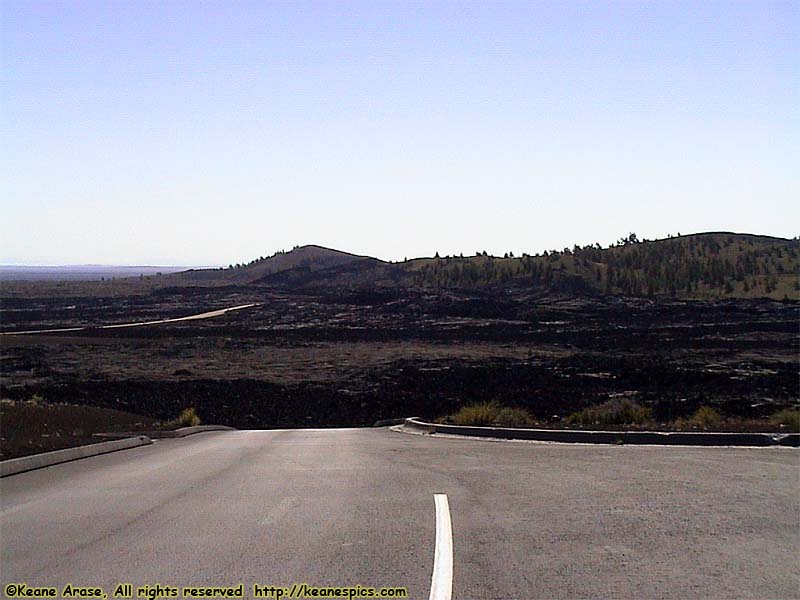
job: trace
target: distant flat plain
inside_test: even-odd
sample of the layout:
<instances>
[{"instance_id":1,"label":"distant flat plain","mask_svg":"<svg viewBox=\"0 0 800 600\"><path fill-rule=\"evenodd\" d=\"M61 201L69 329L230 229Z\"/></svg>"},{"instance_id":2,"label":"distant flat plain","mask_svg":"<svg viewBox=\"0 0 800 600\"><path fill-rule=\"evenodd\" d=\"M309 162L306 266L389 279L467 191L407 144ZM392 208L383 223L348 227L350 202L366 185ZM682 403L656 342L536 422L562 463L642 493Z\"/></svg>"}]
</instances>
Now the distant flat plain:
<instances>
[{"instance_id":1,"label":"distant flat plain","mask_svg":"<svg viewBox=\"0 0 800 600\"><path fill-rule=\"evenodd\" d=\"M132 266L98 265L89 264L87 265L0 265L0 282L13 281L89 281L116 278L144 276L173 273L186 270L193 267L181 266Z\"/></svg>"}]
</instances>

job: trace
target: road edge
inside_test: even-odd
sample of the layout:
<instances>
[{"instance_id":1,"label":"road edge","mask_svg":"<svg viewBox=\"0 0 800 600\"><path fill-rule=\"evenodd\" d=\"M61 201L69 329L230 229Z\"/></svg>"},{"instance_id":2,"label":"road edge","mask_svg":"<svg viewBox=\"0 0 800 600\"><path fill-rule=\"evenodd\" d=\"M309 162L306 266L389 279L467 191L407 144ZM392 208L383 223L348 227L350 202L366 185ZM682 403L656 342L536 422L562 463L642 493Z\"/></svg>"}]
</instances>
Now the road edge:
<instances>
[{"instance_id":1,"label":"road edge","mask_svg":"<svg viewBox=\"0 0 800 600\"><path fill-rule=\"evenodd\" d=\"M0 462L0 478L72 461L131 448L152 444L153 440L145 435L140 435L118 440L97 443L11 459Z\"/></svg>"},{"instance_id":2,"label":"road edge","mask_svg":"<svg viewBox=\"0 0 800 600\"><path fill-rule=\"evenodd\" d=\"M143 435L153 439L180 438L199 433L217 431L232 431L237 430L232 427L220 425L201 425L181 428L174 430L158 430L134 432L117 432L99 433L93 434L93 437L109 439L126 438Z\"/></svg>"},{"instance_id":3,"label":"road edge","mask_svg":"<svg viewBox=\"0 0 800 600\"><path fill-rule=\"evenodd\" d=\"M800 434L793 433L781 434L766 433L700 432L621 431L554 430L447 425L425 422L416 417L408 417L397 430L416 433L443 434L495 439L510 439L570 443L609 444L707 446L775 446L800 447Z\"/></svg>"}]
</instances>

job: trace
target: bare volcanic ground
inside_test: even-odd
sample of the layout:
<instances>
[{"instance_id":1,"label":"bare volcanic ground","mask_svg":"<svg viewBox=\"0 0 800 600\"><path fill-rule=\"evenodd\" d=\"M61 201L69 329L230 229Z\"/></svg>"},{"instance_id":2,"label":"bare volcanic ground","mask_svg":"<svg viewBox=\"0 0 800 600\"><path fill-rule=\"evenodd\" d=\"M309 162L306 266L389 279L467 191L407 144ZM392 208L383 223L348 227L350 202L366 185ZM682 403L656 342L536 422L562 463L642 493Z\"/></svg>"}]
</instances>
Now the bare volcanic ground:
<instances>
[{"instance_id":1,"label":"bare volcanic ground","mask_svg":"<svg viewBox=\"0 0 800 600\"><path fill-rule=\"evenodd\" d=\"M2 300L0 320L4 332L58 327L91 326L178 317L255 302L259 305L210 319L132 328L52 334L0 336L1 396L20 400L39 393L45 400L118 409L156 419L172 419L182 408L193 406L204 421L249 428L368 425L380 419L412 415L431 418L448 414L468 402L497 399L505 404L524 407L546 422L613 397L628 397L653 408L655 419L666 421L691 414L700 405L711 405L730 415L756 419L799 401L799 303L753 300L689 302L546 294L520 288L488 293L419 290L284 292L259 287L232 287L160 289L144 295L101 298L81 296L54 298L10 297Z\"/></svg>"}]
</instances>

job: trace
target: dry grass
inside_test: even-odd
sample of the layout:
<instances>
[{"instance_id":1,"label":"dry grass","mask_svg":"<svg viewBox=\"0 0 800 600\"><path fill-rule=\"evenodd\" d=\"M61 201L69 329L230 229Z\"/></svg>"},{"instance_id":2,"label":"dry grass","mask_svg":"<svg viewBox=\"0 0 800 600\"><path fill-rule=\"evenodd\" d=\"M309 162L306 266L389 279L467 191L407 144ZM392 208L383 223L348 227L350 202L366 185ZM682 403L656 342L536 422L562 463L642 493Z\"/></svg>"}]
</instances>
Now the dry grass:
<instances>
[{"instance_id":1,"label":"dry grass","mask_svg":"<svg viewBox=\"0 0 800 600\"><path fill-rule=\"evenodd\" d=\"M499 426L514 427L529 427L537 424L535 418L528 410L517 407L503 407L499 410L494 423Z\"/></svg>"},{"instance_id":2,"label":"dry grass","mask_svg":"<svg viewBox=\"0 0 800 600\"><path fill-rule=\"evenodd\" d=\"M190 407L184 409L179 416L171 420L161 424L161 428L166 429L175 429L185 427L191 427L201 425L201 420L198 416L194 407Z\"/></svg>"},{"instance_id":3,"label":"dry grass","mask_svg":"<svg viewBox=\"0 0 800 600\"><path fill-rule=\"evenodd\" d=\"M472 426L490 426L523 427L535 425L536 421L529 411L522 408L504 406L495 400L490 402L475 403L463 407L449 419L457 425Z\"/></svg>"},{"instance_id":4,"label":"dry grass","mask_svg":"<svg viewBox=\"0 0 800 600\"><path fill-rule=\"evenodd\" d=\"M720 427L724 422L724 416L716 409L705 405L699 407L689 419L684 422L690 428L712 429Z\"/></svg>"},{"instance_id":5,"label":"dry grass","mask_svg":"<svg viewBox=\"0 0 800 600\"><path fill-rule=\"evenodd\" d=\"M773 424L785 427L793 432L797 432L800 433L800 407L793 407L791 408L786 408L776 413L770 417L770 420Z\"/></svg>"},{"instance_id":6,"label":"dry grass","mask_svg":"<svg viewBox=\"0 0 800 600\"><path fill-rule=\"evenodd\" d=\"M652 410L626 399L611 399L601 404L584 409L568 416L566 420L567 424L591 427L597 426L602 427L624 425L643 425L652 422Z\"/></svg>"}]
</instances>

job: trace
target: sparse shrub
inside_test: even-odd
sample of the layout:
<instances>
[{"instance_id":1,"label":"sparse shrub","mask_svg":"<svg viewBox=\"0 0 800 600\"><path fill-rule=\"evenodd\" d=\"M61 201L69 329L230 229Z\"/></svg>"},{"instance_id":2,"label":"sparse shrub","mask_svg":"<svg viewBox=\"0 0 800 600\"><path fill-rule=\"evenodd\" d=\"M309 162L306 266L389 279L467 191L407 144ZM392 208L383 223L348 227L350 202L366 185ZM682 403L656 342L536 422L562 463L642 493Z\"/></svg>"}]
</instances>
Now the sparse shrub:
<instances>
[{"instance_id":1,"label":"sparse shrub","mask_svg":"<svg viewBox=\"0 0 800 600\"><path fill-rule=\"evenodd\" d=\"M567 417L567 423L571 425L592 426L629 425L649 423L652 419L652 410L626 399L615 398L595 406L588 407Z\"/></svg>"},{"instance_id":2,"label":"sparse shrub","mask_svg":"<svg viewBox=\"0 0 800 600\"><path fill-rule=\"evenodd\" d=\"M471 426L489 426L522 427L529 426L535 423L533 415L525 409L516 407L507 407L496 401L474 403L463 407L451 417L451 421L458 425Z\"/></svg>"},{"instance_id":3,"label":"sparse shrub","mask_svg":"<svg viewBox=\"0 0 800 600\"><path fill-rule=\"evenodd\" d=\"M190 407L183 410L178 417L164 423L164 426L169 429L194 426L197 426L201 424L201 420L198 416L194 407Z\"/></svg>"},{"instance_id":4,"label":"sparse shrub","mask_svg":"<svg viewBox=\"0 0 800 600\"><path fill-rule=\"evenodd\" d=\"M784 426L795 432L800 432L800 407L792 407L783 409L774 414L770 417L770 421L775 424Z\"/></svg>"},{"instance_id":5,"label":"sparse shrub","mask_svg":"<svg viewBox=\"0 0 800 600\"><path fill-rule=\"evenodd\" d=\"M44 397L37 393L33 395L28 399L28 402L36 406L38 406L42 405L45 401Z\"/></svg>"},{"instance_id":6,"label":"sparse shrub","mask_svg":"<svg viewBox=\"0 0 800 600\"><path fill-rule=\"evenodd\" d=\"M527 409L516 407L501 407L497 414L494 423L499 426L512 427L526 427L534 425L536 421L532 414Z\"/></svg>"},{"instance_id":7,"label":"sparse shrub","mask_svg":"<svg viewBox=\"0 0 800 600\"><path fill-rule=\"evenodd\" d=\"M497 401L490 401L488 402L476 403L465 406L459 409L452 417L453 421L458 425L471 426L488 426L493 424L502 406Z\"/></svg>"},{"instance_id":8,"label":"sparse shrub","mask_svg":"<svg viewBox=\"0 0 800 600\"><path fill-rule=\"evenodd\" d=\"M690 426L706 429L709 428L717 427L723 423L724 419L721 413L715 408L704 405L699 407L686 423Z\"/></svg>"},{"instance_id":9,"label":"sparse shrub","mask_svg":"<svg viewBox=\"0 0 800 600\"><path fill-rule=\"evenodd\" d=\"M724 420L721 413L715 408L708 406L701 406L693 414L690 422L699 427L716 427L722 424Z\"/></svg>"}]
</instances>

